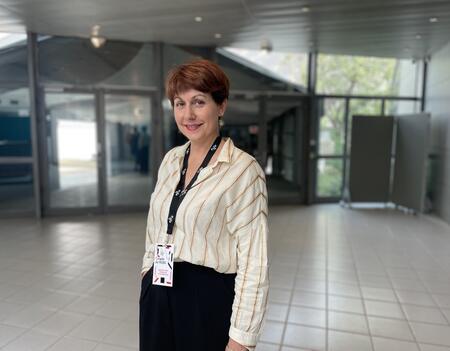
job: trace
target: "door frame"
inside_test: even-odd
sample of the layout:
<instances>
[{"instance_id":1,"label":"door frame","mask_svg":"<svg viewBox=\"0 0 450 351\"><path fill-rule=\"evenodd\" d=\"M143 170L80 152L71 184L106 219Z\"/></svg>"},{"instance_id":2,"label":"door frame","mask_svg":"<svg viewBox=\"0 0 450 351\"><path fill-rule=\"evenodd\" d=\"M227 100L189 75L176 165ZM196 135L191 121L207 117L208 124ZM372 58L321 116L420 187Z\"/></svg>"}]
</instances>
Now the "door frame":
<instances>
[{"instance_id":1,"label":"door frame","mask_svg":"<svg viewBox=\"0 0 450 351\"><path fill-rule=\"evenodd\" d=\"M99 86L80 86L45 84L39 87L39 94L41 95L42 107L40 110L40 124L38 132L40 136L40 153L42 202L41 204L43 216L86 215L111 213L122 212L140 211L145 210L146 206L138 205L108 205L108 197L106 166L107 155L106 140L106 136L105 95L134 95L148 97L150 101L151 111L149 130L156 132L155 126L157 125L156 118L158 118L153 110L155 97L156 88L141 88L105 85ZM47 142L46 104L45 99L47 93L62 94L83 94L92 95L94 102L96 130L97 158L97 187L98 205L94 206L74 208L64 208L50 207L50 193L48 164L49 166ZM155 138L151 138L151 142L149 145L149 153L154 148ZM151 166L151 179L155 179L156 170ZM153 189L154 181L148 185Z\"/></svg>"}]
</instances>

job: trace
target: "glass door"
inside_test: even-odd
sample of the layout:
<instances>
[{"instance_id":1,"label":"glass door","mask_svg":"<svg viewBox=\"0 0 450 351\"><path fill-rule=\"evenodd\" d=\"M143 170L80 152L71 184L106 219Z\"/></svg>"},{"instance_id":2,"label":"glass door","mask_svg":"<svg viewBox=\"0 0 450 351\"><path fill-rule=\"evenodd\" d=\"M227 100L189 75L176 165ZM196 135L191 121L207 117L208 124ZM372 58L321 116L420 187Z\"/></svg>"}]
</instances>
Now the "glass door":
<instances>
[{"instance_id":1,"label":"glass door","mask_svg":"<svg viewBox=\"0 0 450 351\"><path fill-rule=\"evenodd\" d=\"M106 146L105 150L106 164L106 207L143 207L147 206L150 198L152 181L152 167L153 161L151 157L152 130L151 125L151 99L149 95L133 93L113 93L109 92L104 95L105 140Z\"/></svg>"},{"instance_id":2,"label":"glass door","mask_svg":"<svg viewBox=\"0 0 450 351\"><path fill-rule=\"evenodd\" d=\"M46 164L46 169L44 203L44 213L66 210L72 212L77 209L90 210L96 211L99 207L99 151L96 100L94 93L51 92L46 90L45 94L46 148L45 152Z\"/></svg>"}]
</instances>

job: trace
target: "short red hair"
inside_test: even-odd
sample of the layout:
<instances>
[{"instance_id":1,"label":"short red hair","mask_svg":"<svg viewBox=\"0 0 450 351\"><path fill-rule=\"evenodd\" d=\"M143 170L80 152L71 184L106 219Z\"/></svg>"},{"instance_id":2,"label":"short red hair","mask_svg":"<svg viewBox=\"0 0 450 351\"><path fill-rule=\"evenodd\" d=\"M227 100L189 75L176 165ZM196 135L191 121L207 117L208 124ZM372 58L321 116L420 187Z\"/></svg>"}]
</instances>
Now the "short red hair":
<instances>
[{"instance_id":1,"label":"short red hair","mask_svg":"<svg viewBox=\"0 0 450 351\"><path fill-rule=\"evenodd\" d=\"M166 94L173 107L175 95L179 94L190 89L194 89L211 95L216 104L220 105L229 97L229 80L225 73L217 64L211 61L203 59L197 59L180 65L179 65L169 71L166 81Z\"/></svg>"}]
</instances>

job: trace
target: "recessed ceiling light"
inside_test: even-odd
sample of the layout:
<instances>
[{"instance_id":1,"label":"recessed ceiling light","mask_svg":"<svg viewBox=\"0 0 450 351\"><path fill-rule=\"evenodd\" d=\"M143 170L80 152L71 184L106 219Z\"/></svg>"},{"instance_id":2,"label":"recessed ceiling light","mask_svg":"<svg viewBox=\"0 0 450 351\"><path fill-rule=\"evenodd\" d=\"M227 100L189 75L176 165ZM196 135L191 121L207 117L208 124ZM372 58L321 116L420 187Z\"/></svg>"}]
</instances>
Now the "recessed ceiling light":
<instances>
[{"instance_id":1,"label":"recessed ceiling light","mask_svg":"<svg viewBox=\"0 0 450 351\"><path fill-rule=\"evenodd\" d=\"M419 34L416 34L415 38L417 39L421 39L423 37Z\"/></svg>"},{"instance_id":2,"label":"recessed ceiling light","mask_svg":"<svg viewBox=\"0 0 450 351\"><path fill-rule=\"evenodd\" d=\"M436 17L431 17L429 20L429 22L434 23L438 22L438 18Z\"/></svg>"},{"instance_id":3,"label":"recessed ceiling light","mask_svg":"<svg viewBox=\"0 0 450 351\"><path fill-rule=\"evenodd\" d=\"M201 16L197 16L194 18L196 22L202 22L203 18Z\"/></svg>"},{"instance_id":4,"label":"recessed ceiling light","mask_svg":"<svg viewBox=\"0 0 450 351\"><path fill-rule=\"evenodd\" d=\"M215 33L214 37L217 39L218 39L222 38L222 34L220 33Z\"/></svg>"},{"instance_id":5,"label":"recessed ceiling light","mask_svg":"<svg viewBox=\"0 0 450 351\"><path fill-rule=\"evenodd\" d=\"M303 6L301 9L302 12L305 13L310 12L310 8L307 6Z\"/></svg>"}]
</instances>

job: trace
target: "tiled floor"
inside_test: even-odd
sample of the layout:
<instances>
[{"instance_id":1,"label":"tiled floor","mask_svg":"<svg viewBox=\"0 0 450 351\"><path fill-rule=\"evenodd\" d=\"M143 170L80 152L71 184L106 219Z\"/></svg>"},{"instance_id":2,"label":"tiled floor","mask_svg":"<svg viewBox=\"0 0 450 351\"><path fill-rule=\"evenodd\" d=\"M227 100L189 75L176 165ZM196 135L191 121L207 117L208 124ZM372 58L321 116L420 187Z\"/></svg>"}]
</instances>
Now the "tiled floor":
<instances>
[{"instance_id":1,"label":"tiled floor","mask_svg":"<svg viewBox=\"0 0 450 351\"><path fill-rule=\"evenodd\" d=\"M271 207L269 219L270 230L271 286L267 319L257 351L295 351L306 350L347 351L450 351L450 226L430 217L414 217L393 211L381 210L348 210L332 204L305 208L289 206ZM28 219L0 220L0 351L113 351L138 350L138 324L139 268L143 251L145 214L131 214L81 218L47 219L41 222Z\"/></svg>"}]
</instances>

